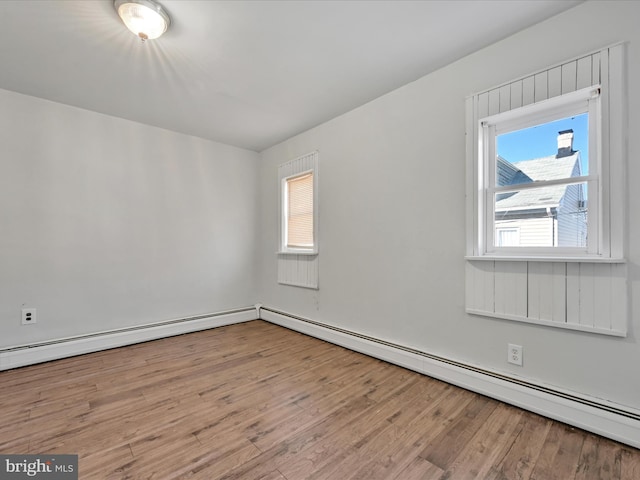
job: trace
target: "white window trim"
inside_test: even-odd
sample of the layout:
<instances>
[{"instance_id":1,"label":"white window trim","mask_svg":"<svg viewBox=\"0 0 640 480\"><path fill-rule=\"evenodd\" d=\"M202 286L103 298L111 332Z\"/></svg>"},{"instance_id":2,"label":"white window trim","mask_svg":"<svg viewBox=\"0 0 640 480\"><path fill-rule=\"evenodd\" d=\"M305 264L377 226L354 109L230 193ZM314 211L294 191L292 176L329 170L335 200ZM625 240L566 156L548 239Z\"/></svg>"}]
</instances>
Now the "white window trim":
<instances>
[{"instance_id":1,"label":"white window trim","mask_svg":"<svg viewBox=\"0 0 640 480\"><path fill-rule=\"evenodd\" d=\"M608 69L600 84L486 117L479 118L477 104L478 94L467 97L467 135L467 245L465 258L469 260L502 260L624 263L624 167L626 152L624 129L626 122L625 102L624 43L600 51L602 56L607 55ZM483 122L499 121L507 123L514 119L508 127L514 129L523 128L539 113L538 118L543 124L548 112L552 117L562 112L563 106L586 97L590 99L595 89L599 89L601 101L592 102L600 111L589 118L600 118L602 123L595 128L595 136L591 135L589 140L590 160L589 171L597 174L581 177L588 182L597 182L598 201L589 204L590 224L593 217L599 223L594 231L590 227L589 235L595 234L598 242L589 242L597 248L585 252L555 247L533 249L525 247L504 247L492 250L487 247L494 234L493 229L488 229L486 219L488 214L486 192L488 174L483 155L489 155L483 141ZM522 116L523 108L532 116L526 119L523 126L519 126L518 118ZM598 152L599 165L591 167L595 159L591 152ZM518 80L485 91L496 91ZM601 141L594 145L591 137L602 137ZM593 184L589 183L590 193ZM576 106L571 104L570 110Z\"/></svg>"},{"instance_id":2,"label":"white window trim","mask_svg":"<svg viewBox=\"0 0 640 480\"><path fill-rule=\"evenodd\" d=\"M315 152L313 158L313 164L311 168L299 169L288 175L280 177L279 190L279 242L277 254L300 255L316 255L319 253L318 242L318 185L317 152ZM309 173L313 174L313 246L308 248L298 247L291 247L287 245L287 180L304 175ZM298 160L308 156L306 155L288 163L294 164Z\"/></svg>"},{"instance_id":3,"label":"white window trim","mask_svg":"<svg viewBox=\"0 0 640 480\"><path fill-rule=\"evenodd\" d=\"M510 256L531 255L558 256L563 257L571 256L588 257L605 254L601 251L600 207L600 166L601 154L599 146L601 142L600 109L600 86L596 85L537 103L480 119L477 126L479 142L478 160L478 171L484 173L478 180L483 193L483 209L478 211L479 237L479 252L483 255ZM555 185L569 185L577 183L587 183L589 195L589 212L588 235L591 240L586 248L576 247L503 247L495 246L495 207L494 194ZM495 163L495 139L498 135L580 114L589 113L589 172L596 172L589 175L558 180L542 181L519 185L497 186Z\"/></svg>"}]
</instances>

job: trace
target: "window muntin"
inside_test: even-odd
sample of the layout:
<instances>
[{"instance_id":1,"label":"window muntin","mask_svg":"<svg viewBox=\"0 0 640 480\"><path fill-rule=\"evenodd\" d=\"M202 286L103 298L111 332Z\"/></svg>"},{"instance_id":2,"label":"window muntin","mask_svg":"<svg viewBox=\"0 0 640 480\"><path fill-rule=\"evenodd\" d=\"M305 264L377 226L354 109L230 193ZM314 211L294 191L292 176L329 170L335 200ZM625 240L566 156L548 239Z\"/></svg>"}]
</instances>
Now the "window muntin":
<instances>
[{"instance_id":1,"label":"window muntin","mask_svg":"<svg viewBox=\"0 0 640 480\"><path fill-rule=\"evenodd\" d=\"M516 255L591 255L600 253L599 213L600 131L600 90L598 85L532 105L484 118L479 121L479 171L484 172L480 185L483 192L484 214L480 221L484 248L481 254ZM551 137L551 142L558 142L553 154L540 158L535 154L519 153L524 160L510 161L503 156L505 150L503 146L513 136L519 136L524 143L535 141L538 131L558 129L575 123L575 129L557 130L557 137ZM518 245L505 245L497 232L505 223L516 221L521 230ZM536 238L535 230L545 229L545 234L538 233ZM580 145L584 152L574 149L574 145ZM531 146L521 145L525 150Z\"/></svg>"}]
</instances>

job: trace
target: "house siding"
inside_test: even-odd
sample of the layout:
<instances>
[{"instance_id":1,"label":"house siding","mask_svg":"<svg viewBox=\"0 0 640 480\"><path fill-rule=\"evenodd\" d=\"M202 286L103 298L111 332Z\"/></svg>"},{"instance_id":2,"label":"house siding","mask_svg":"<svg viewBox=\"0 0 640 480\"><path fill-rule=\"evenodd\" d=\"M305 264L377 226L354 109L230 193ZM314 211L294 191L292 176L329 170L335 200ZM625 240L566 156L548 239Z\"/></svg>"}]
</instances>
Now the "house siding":
<instances>
[{"instance_id":1,"label":"house siding","mask_svg":"<svg viewBox=\"0 0 640 480\"><path fill-rule=\"evenodd\" d=\"M584 197L582 193L582 184L568 186L558 209L558 246L579 247L586 246L586 215L580 212L580 200Z\"/></svg>"},{"instance_id":2,"label":"house siding","mask_svg":"<svg viewBox=\"0 0 640 480\"><path fill-rule=\"evenodd\" d=\"M552 246L556 236L557 228L557 221L551 216L535 218L526 218L514 220L495 221L496 235L498 239L497 230L504 228L517 228L519 232L519 246Z\"/></svg>"}]
</instances>

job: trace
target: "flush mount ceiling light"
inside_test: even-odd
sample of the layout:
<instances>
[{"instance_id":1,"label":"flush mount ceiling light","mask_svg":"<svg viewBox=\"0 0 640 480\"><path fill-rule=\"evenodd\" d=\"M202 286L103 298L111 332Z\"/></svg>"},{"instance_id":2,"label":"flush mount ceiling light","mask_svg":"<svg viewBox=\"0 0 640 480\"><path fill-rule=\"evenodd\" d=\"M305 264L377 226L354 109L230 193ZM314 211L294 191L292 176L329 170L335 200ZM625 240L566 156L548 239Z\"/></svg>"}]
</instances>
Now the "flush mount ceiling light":
<instances>
[{"instance_id":1,"label":"flush mount ceiling light","mask_svg":"<svg viewBox=\"0 0 640 480\"><path fill-rule=\"evenodd\" d=\"M154 39L159 37L166 31L170 24L170 18L167 12L157 3L152 0L114 0L114 6L118 14L128 29L144 41L148 39Z\"/></svg>"}]
</instances>

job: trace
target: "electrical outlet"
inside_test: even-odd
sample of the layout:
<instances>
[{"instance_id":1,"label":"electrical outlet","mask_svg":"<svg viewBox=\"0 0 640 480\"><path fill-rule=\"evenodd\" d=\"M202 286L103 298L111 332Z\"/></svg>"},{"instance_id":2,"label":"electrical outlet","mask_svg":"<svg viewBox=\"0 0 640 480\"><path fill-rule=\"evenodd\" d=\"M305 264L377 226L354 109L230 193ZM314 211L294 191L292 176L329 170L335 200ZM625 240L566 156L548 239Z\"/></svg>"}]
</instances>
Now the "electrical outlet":
<instances>
[{"instance_id":1,"label":"electrical outlet","mask_svg":"<svg viewBox=\"0 0 640 480\"><path fill-rule=\"evenodd\" d=\"M23 308L21 312L22 312L21 317L21 321L22 325L28 325L35 324L37 323L36 318L36 308Z\"/></svg>"},{"instance_id":2,"label":"electrical outlet","mask_svg":"<svg viewBox=\"0 0 640 480\"><path fill-rule=\"evenodd\" d=\"M519 345L512 344L508 344L508 362L519 366L523 366L523 347Z\"/></svg>"}]
</instances>

